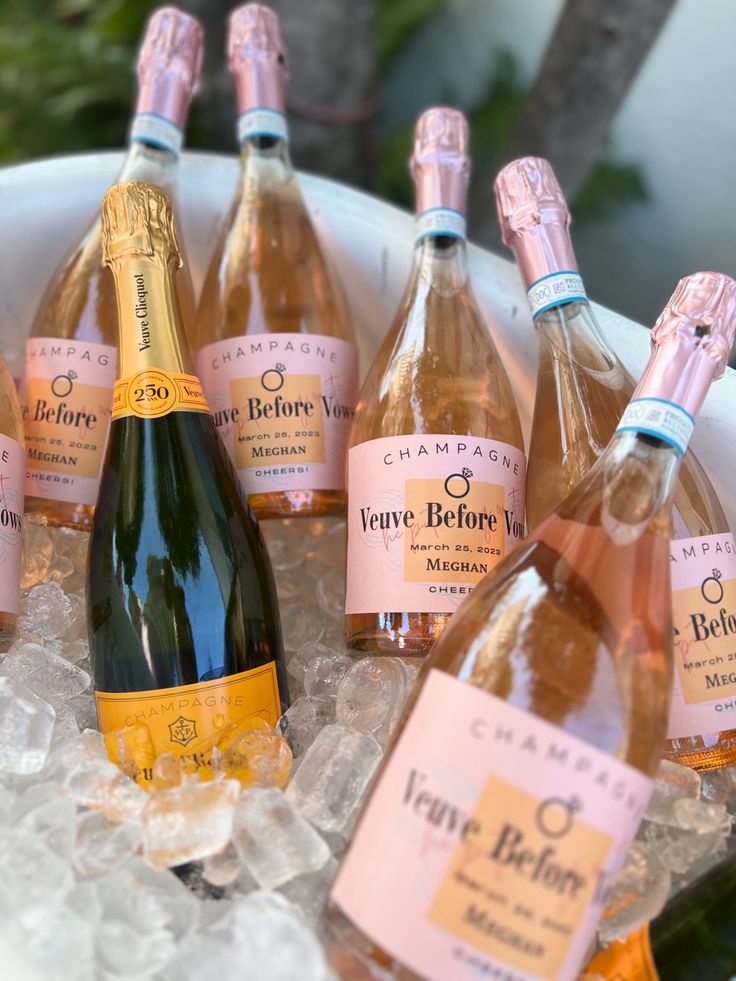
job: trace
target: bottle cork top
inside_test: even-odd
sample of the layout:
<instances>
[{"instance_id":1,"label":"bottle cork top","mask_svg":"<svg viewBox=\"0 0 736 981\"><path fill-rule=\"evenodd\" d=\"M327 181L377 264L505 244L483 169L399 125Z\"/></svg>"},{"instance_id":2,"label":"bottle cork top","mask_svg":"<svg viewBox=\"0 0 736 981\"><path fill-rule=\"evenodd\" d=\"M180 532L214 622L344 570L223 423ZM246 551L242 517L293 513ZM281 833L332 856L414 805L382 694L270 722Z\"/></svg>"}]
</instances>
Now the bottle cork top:
<instances>
[{"instance_id":1,"label":"bottle cork top","mask_svg":"<svg viewBox=\"0 0 736 981\"><path fill-rule=\"evenodd\" d=\"M184 127L191 100L199 81L202 66L204 38L203 27L197 19L175 7L161 7L154 11L147 23L138 57L136 71L140 86L136 113L152 113L163 117L180 128Z\"/></svg>"},{"instance_id":2,"label":"bottle cork top","mask_svg":"<svg viewBox=\"0 0 736 981\"><path fill-rule=\"evenodd\" d=\"M446 107L433 107L421 114L416 123L413 152L409 164L410 173L416 185L417 215L436 207L452 209L465 214L467 191L470 172L469 143L469 129L467 120L463 113L455 109Z\"/></svg>"},{"instance_id":3,"label":"bottle cork top","mask_svg":"<svg viewBox=\"0 0 736 981\"><path fill-rule=\"evenodd\" d=\"M577 271L577 264L569 236L570 212L551 165L545 159L531 156L512 161L501 170L494 181L494 189L503 242L514 251L526 287L553 273Z\"/></svg>"},{"instance_id":4,"label":"bottle cork top","mask_svg":"<svg viewBox=\"0 0 736 981\"><path fill-rule=\"evenodd\" d=\"M710 384L723 375L736 334L736 282L728 276L712 272L698 272L679 281L675 290L651 332L652 355L635 393L636 398L652 397L676 403L693 416L697 414L707 394Z\"/></svg>"},{"instance_id":5,"label":"bottle cork top","mask_svg":"<svg viewBox=\"0 0 736 981\"><path fill-rule=\"evenodd\" d=\"M230 15L227 47L230 69L236 80L238 103L240 114L252 109L270 109L284 113L284 91L287 78L286 55L278 16L273 10L263 4L249 3L235 9Z\"/></svg>"},{"instance_id":6,"label":"bottle cork top","mask_svg":"<svg viewBox=\"0 0 736 981\"><path fill-rule=\"evenodd\" d=\"M159 187L144 182L134 181L113 185L107 192L103 200L101 213L103 258L106 264L126 255L158 255L181 266L181 260L172 208L168 197Z\"/></svg>"}]
</instances>

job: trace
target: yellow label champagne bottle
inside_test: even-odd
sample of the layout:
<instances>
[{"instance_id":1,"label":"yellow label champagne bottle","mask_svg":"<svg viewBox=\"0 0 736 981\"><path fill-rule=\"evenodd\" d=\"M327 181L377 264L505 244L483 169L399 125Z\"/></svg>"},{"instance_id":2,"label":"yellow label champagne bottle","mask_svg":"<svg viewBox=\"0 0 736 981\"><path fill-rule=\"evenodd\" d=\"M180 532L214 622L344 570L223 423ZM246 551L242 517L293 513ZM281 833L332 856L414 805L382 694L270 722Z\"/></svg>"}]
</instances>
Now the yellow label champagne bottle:
<instances>
[{"instance_id":1,"label":"yellow label champagne bottle","mask_svg":"<svg viewBox=\"0 0 736 981\"><path fill-rule=\"evenodd\" d=\"M19 604L21 567L21 544L24 508L25 449L20 408L13 378L4 360L0 355L0 652L7 650L14 637Z\"/></svg>"},{"instance_id":2,"label":"yellow label champagne bottle","mask_svg":"<svg viewBox=\"0 0 736 981\"><path fill-rule=\"evenodd\" d=\"M258 518L327 515L343 511L345 504L345 454L358 386L358 355L341 288L330 270L301 195L289 156L287 123L284 113L286 69L278 16L267 7L253 3L238 8L231 14L228 43L230 66L236 81L239 111L238 134L241 144L241 179L203 286L194 341L197 367L219 431L230 453Z\"/></svg>"},{"instance_id":3,"label":"yellow label champagne bottle","mask_svg":"<svg viewBox=\"0 0 736 981\"><path fill-rule=\"evenodd\" d=\"M417 227L414 267L404 300L362 386L351 431L348 458L347 577L345 631L350 646L373 653L425 655L465 596L524 536L525 461L519 416L509 380L474 298L469 275L465 235L465 209L469 169L467 120L456 110L436 106L419 117L410 166L416 187Z\"/></svg>"},{"instance_id":4,"label":"yellow label champagne bottle","mask_svg":"<svg viewBox=\"0 0 736 981\"><path fill-rule=\"evenodd\" d=\"M287 694L276 594L268 555L254 515L242 498L236 474L212 422L184 337L175 282L180 260L170 204L164 193L150 184L135 182L114 186L103 199L103 254L114 275L120 328L118 378L115 388L110 436L90 542L88 593L88 625L99 721L113 755L121 729L123 744L135 747L130 765L142 786L150 783L153 760L165 751L188 757L196 767L207 768L213 749L232 724L254 716L274 726L286 704Z\"/></svg>"},{"instance_id":5,"label":"yellow label champagne bottle","mask_svg":"<svg viewBox=\"0 0 736 981\"><path fill-rule=\"evenodd\" d=\"M657 345L641 382L601 458L562 504L477 586L454 615L430 653L333 886L329 918L339 963L343 950L354 951L403 978L493 977L523 981L574 981L588 951L612 885L646 809L665 739L672 679L669 553L672 502L679 466L709 384L722 370L736 331L736 281L705 272L682 280L659 322L671 322L692 341L687 364L677 364L670 344Z\"/></svg>"},{"instance_id":6,"label":"yellow label champagne bottle","mask_svg":"<svg viewBox=\"0 0 736 981\"><path fill-rule=\"evenodd\" d=\"M634 388L634 382L604 337L585 294L569 234L570 213L550 165L544 159L528 157L509 163L496 178L495 187L499 218L505 241L514 252L526 288L539 345L539 367L527 473L527 512L530 529L535 528L570 492L600 457ZM674 539L672 543L672 575L675 642L675 674L667 756L702 770L736 762L736 732L727 722L736 698L736 674L716 667L728 663L736 621L736 550L728 522L711 481L690 449L683 460L674 501ZM681 348L680 358L687 358L690 340L672 332L663 342Z\"/></svg>"},{"instance_id":7,"label":"yellow label champagne bottle","mask_svg":"<svg viewBox=\"0 0 736 981\"><path fill-rule=\"evenodd\" d=\"M116 309L114 286L110 272L102 263L99 215L81 240L57 270L42 297L26 347L22 396L28 455L26 482L26 510L43 515L50 524L84 528L90 527L108 435L113 386L115 381ZM137 64L139 86L137 103L130 130L130 145L118 181L144 180L173 192L178 174L178 159L191 98L199 76L203 47L203 30L198 20L175 8L163 7L154 12L147 24ZM194 294L187 269L176 278L180 302L188 330L194 321Z\"/></svg>"}]
</instances>

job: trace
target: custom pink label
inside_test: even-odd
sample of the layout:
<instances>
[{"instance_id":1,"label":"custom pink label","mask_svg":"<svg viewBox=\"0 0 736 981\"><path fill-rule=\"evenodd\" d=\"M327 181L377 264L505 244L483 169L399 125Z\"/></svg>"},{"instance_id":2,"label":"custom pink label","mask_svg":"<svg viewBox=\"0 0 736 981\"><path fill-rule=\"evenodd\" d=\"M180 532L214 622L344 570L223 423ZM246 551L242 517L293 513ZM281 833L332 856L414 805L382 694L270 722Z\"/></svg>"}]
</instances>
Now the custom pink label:
<instances>
[{"instance_id":1,"label":"custom pink label","mask_svg":"<svg viewBox=\"0 0 736 981\"><path fill-rule=\"evenodd\" d=\"M293 333L257 334L216 342L201 349L194 362L218 430L230 452L248 495L291 490L343 490L345 485L345 454L358 389L358 353L354 344L337 338Z\"/></svg>"},{"instance_id":2,"label":"custom pink label","mask_svg":"<svg viewBox=\"0 0 736 981\"><path fill-rule=\"evenodd\" d=\"M111 346L64 339L34 338L27 341L24 376L21 395L27 454L26 495L85 505L96 504L100 475L109 428L117 355L116 349Z\"/></svg>"},{"instance_id":3,"label":"custom pink label","mask_svg":"<svg viewBox=\"0 0 736 981\"><path fill-rule=\"evenodd\" d=\"M671 548L671 572L673 595L674 657L675 667L672 704L667 738L701 735L736 728L736 552L732 533L723 533L704 537L673 540Z\"/></svg>"},{"instance_id":4,"label":"custom pink label","mask_svg":"<svg viewBox=\"0 0 736 981\"><path fill-rule=\"evenodd\" d=\"M369 938L417 974L433 981L487 977L503 981L573 981L584 959L610 890L651 795L652 780L556 727L454 677L432 669L407 724L391 754L365 810L332 890L332 899Z\"/></svg>"},{"instance_id":5,"label":"custom pink label","mask_svg":"<svg viewBox=\"0 0 736 981\"><path fill-rule=\"evenodd\" d=\"M523 452L507 444L469 436L410 435L375 439L349 449L348 486L348 532L346 613L405 612L452 612L473 588L524 536L525 460Z\"/></svg>"},{"instance_id":6,"label":"custom pink label","mask_svg":"<svg viewBox=\"0 0 736 981\"><path fill-rule=\"evenodd\" d=\"M0 612L17 613L19 606L21 563L21 547L24 507L25 452L23 447L14 440L0 433Z\"/></svg>"}]
</instances>

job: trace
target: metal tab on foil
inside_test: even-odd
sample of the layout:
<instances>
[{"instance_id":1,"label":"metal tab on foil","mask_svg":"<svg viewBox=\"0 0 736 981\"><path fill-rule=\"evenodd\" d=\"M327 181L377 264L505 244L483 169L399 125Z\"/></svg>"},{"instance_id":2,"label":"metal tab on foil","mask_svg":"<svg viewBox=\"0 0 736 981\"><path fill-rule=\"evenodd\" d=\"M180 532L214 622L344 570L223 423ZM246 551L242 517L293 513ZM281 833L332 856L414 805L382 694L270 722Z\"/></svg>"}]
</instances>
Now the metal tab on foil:
<instances>
[{"instance_id":1,"label":"metal tab on foil","mask_svg":"<svg viewBox=\"0 0 736 981\"><path fill-rule=\"evenodd\" d=\"M145 182L135 181L120 183L112 186L105 195L101 210L103 259L107 263L124 255L161 255L180 264L181 260L171 203L165 192L158 187Z\"/></svg>"},{"instance_id":2,"label":"metal tab on foil","mask_svg":"<svg viewBox=\"0 0 736 981\"><path fill-rule=\"evenodd\" d=\"M253 110L275 110L283 115L285 104L284 92L287 78L286 55L277 14L267 6L250 2L234 10L230 16L227 48L230 69L235 78L239 111L241 115Z\"/></svg>"},{"instance_id":3,"label":"metal tab on foil","mask_svg":"<svg viewBox=\"0 0 736 981\"><path fill-rule=\"evenodd\" d=\"M414 147L409 166L416 188L416 211L419 216L433 209L451 210L465 216L468 183L470 171L469 144L469 128L466 118L460 111L445 107L435 107L426 111L419 117L415 129Z\"/></svg>"}]
</instances>

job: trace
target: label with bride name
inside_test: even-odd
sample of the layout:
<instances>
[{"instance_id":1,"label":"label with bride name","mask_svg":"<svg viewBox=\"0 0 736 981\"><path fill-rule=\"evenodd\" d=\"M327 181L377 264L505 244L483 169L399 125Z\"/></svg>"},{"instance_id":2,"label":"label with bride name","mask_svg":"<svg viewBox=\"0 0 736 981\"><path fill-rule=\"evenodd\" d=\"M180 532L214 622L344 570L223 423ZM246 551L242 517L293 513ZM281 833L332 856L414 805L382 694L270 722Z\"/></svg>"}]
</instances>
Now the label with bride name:
<instances>
[{"instance_id":1,"label":"label with bride name","mask_svg":"<svg viewBox=\"0 0 736 981\"><path fill-rule=\"evenodd\" d=\"M255 719L274 727L281 714L279 691L274 661L264 665L219 679L172 688L124 693L111 693L98 690L95 694L99 724L111 759L122 766L141 786L149 787L153 778L153 765L157 757L165 753L172 753L191 762L196 769L208 768L212 758L212 751L228 733L228 727L248 719Z\"/></svg>"},{"instance_id":2,"label":"label with bride name","mask_svg":"<svg viewBox=\"0 0 736 981\"><path fill-rule=\"evenodd\" d=\"M645 925L621 942L614 942L598 953L586 968L585 975L612 981L660 981L653 959L649 937L649 926Z\"/></svg>"},{"instance_id":3,"label":"label with bride name","mask_svg":"<svg viewBox=\"0 0 736 981\"><path fill-rule=\"evenodd\" d=\"M344 490L345 453L358 390L358 356L355 344L333 337L289 333L248 335L209 344L198 353L196 363L216 426L234 461L243 485L249 495L292 490Z\"/></svg>"},{"instance_id":4,"label":"label with bride name","mask_svg":"<svg viewBox=\"0 0 736 981\"><path fill-rule=\"evenodd\" d=\"M736 549L731 532L702 537L674 540L671 546L671 572L673 595L674 658L675 666L672 704L667 738L676 738L707 734L736 728Z\"/></svg>"},{"instance_id":5,"label":"label with bride name","mask_svg":"<svg viewBox=\"0 0 736 981\"><path fill-rule=\"evenodd\" d=\"M505 443L471 436L410 435L373 439L349 449L348 530L346 613L413 612L453 612L465 596L524 536L525 458L522 451Z\"/></svg>"},{"instance_id":6,"label":"label with bride name","mask_svg":"<svg viewBox=\"0 0 736 981\"><path fill-rule=\"evenodd\" d=\"M21 546L23 523L24 503L25 453L23 446L11 438L0 433L0 612L16 614L19 608L21 565Z\"/></svg>"},{"instance_id":7,"label":"label with bride name","mask_svg":"<svg viewBox=\"0 0 736 981\"><path fill-rule=\"evenodd\" d=\"M573 981L585 957L607 898L650 797L653 782L638 771L551 724L434 668L428 675L410 717L379 778L333 886L332 899L369 938L411 970L429 980L491 978L501 981Z\"/></svg>"},{"instance_id":8,"label":"label with bride name","mask_svg":"<svg viewBox=\"0 0 736 981\"><path fill-rule=\"evenodd\" d=\"M115 384L112 407L112 418L116 419L131 415L141 418L158 418L175 411L209 412L199 379L192 375L168 372L162 369L147 368L131 376L118 380Z\"/></svg>"},{"instance_id":9,"label":"label with bride name","mask_svg":"<svg viewBox=\"0 0 736 981\"><path fill-rule=\"evenodd\" d=\"M27 342L23 385L21 395L27 455L26 495L89 506L96 503L101 469L108 435L117 357L115 348L107 345L54 338L32 338Z\"/></svg>"}]
</instances>

